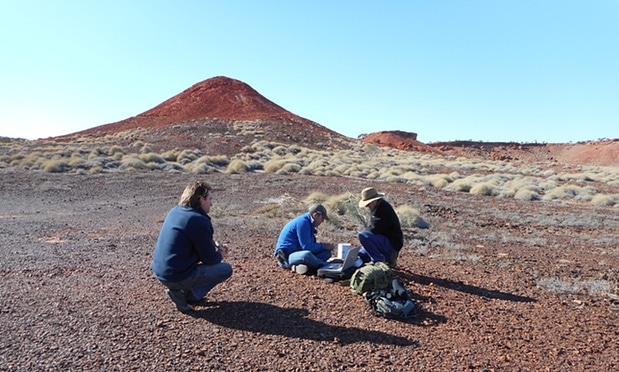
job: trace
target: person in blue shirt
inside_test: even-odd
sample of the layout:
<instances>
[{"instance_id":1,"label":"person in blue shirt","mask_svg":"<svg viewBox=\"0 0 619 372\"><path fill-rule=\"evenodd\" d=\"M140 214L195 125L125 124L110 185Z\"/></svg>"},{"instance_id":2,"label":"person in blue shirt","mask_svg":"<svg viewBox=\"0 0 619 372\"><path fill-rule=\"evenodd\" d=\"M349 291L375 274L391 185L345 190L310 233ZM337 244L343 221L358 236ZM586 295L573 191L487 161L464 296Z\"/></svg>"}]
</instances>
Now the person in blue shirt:
<instances>
[{"instance_id":1,"label":"person in blue shirt","mask_svg":"<svg viewBox=\"0 0 619 372\"><path fill-rule=\"evenodd\" d=\"M220 244L213 239L213 227L209 213L212 203L212 188L207 182L197 181L187 186L180 198L179 203L168 212L161 229L154 251L151 267L156 278L166 287L168 296L173 302L178 310L184 313L194 311L190 304L200 304L205 296L210 290L230 277L233 271L231 265L221 261L227 256L228 250L226 245Z\"/></svg>"},{"instance_id":2,"label":"person in blue shirt","mask_svg":"<svg viewBox=\"0 0 619 372\"><path fill-rule=\"evenodd\" d=\"M287 269L291 269L301 274L305 274L310 270L315 270L327 264L327 260L331 257L334 248L334 244L317 242L315 234L317 233L316 228L323 222L329 219L326 208L320 204L314 204L309 207L308 212L294 218L285 225L279 235L274 252L274 255L277 259L279 266Z\"/></svg>"}]
</instances>

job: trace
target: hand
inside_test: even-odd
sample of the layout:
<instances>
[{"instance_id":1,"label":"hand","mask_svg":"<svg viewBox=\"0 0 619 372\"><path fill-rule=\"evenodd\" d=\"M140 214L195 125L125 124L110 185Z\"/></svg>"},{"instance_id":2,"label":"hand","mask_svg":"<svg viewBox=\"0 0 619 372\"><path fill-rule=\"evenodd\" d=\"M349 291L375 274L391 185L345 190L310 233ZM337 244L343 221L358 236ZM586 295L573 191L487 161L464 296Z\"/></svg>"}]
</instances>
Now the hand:
<instances>
[{"instance_id":1,"label":"hand","mask_svg":"<svg viewBox=\"0 0 619 372\"><path fill-rule=\"evenodd\" d=\"M323 243L323 248L328 251L333 251L335 249L335 245L331 243Z\"/></svg>"},{"instance_id":2,"label":"hand","mask_svg":"<svg viewBox=\"0 0 619 372\"><path fill-rule=\"evenodd\" d=\"M215 245L218 251L219 251L223 258L226 258L228 254L228 246L219 242L215 242Z\"/></svg>"}]
</instances>

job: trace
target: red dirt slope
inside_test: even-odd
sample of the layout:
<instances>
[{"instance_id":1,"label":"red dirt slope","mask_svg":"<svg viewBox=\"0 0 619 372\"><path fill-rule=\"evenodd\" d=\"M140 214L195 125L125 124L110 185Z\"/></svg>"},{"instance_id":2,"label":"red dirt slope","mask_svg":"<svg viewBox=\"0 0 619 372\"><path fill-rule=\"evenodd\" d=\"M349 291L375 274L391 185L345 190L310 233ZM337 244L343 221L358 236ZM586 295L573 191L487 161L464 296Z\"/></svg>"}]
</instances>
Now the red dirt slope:
<instances>
[{"instance_id":1,"label":"red dirt slope","mask_svg":"<svg viewBox=\"0 0 619 372\"><path fill-rule=\"evenodd\" d=\"M135 128L156 128L201 119L216 119L228 121L263 121L292 122L301 124L305 126L316 126L332 134L336 133L307 119L303 118L288 111L269 100L245 83L237 80L222 76L217 76L196 84L153 108L138 115L121 121L89 129L75 134L102 133L113 133Z\"/></svg>"},{"instance_id":2,"label":"red dirt slope","mask_svg":"<svg viewBox=\"0 0 619 372\"><path fill-rule=\"evenodd\" d=\"M417 141L417 134L415 133L396 130L394 131L384 131L371 133L361 138L361 142L376 144L380 146L394 148L407 151L415 151L427 153L442 154L440 150L427 145L421 142Z\"/></svg>"},{"instance_id":3,"label":"red dirt slope","mask_svg":"<svg viewBox=\"0 0 619 372\"><path fill-rule=\"evenodd\" d=\"M214 154L234 155L244 146L251 143L258 137L266 140L280 143L297 144L307 147L325 149L339 149L350 148L353 140L312 121L293 114L269 100L245 83L228 77L219 76L198 83L151 109L131 118L60 137L67 140L81 136L90 136L100 138L106 135L142 128L131 137L132 141L138 139L150 144L157 149L180 148L197 148L207 153Z\"/></svg>"}]
</instances>

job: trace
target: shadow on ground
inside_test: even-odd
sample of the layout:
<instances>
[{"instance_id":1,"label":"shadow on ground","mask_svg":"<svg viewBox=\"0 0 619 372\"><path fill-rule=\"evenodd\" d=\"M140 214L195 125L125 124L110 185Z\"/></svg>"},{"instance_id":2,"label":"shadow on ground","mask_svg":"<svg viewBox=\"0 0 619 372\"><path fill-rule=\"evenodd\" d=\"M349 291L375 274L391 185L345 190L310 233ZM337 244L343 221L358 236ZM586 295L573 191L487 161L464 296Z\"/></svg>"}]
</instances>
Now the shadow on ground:
<instances>
[{"instance_id":1,"label":"shadow on ground","mask_svg":"<svg viewBox=\"0 0 619 372\"><path fill-rule=\"evenodd\" d=\"M427 285L431 284L442 287L491 299L497 299L516 302L536 302L536 299L530 297L522 296L496 290L493 290L466 284L454 281L448 279L431 277L413 273L407 270L398 270L398 276L403 279L409 282L413 281L420 284Z\"/></svg>"},{"instance_id":2,"label":"shadow on ground","mask_svg":"<svg viewBox=\"0 0 619 372\"><path fill-rule=\"evenodd\" d=\"M406 346L418 346L417 341L403 337L396 336L383 332L329 325L318 321L307 318L309 312L305 309L293 308L282 308L269 304L243 301L235 302L222 301L209 303L207 307L195 311L191 315L197 318L202 318L219 326L264 334L279 335L292 338L332 342L336 341L341 344L350 344L358 342L365 342Z\"/></svg>"}]
</instances>

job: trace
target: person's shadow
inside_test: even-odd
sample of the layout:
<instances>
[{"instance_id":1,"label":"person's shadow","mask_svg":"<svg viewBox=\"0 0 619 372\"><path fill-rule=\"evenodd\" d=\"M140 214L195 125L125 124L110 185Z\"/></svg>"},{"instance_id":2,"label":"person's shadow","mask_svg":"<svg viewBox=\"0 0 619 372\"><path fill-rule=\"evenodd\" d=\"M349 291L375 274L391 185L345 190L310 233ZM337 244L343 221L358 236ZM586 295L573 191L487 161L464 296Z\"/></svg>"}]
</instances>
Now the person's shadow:
<instances>
[{"instance_id":1,"label":"person's shadow","mask_svg":"<svg viewBox=\"0 0 619 372\"><path fill-rule=\"evenodd\" d=\"M405 346L418 346L418 342L408 338L397 336L382 332L351 327L335 326L307 318L308 310L297 308L284 308L264 303L240 301L209 302L208 307L198 308L191 315L197 318L201 318L223 327L264 334L277 335L308 340L337 342L344 345L365 341L375 343Z\"/></svg>"},{"instance_id":2,"label":"person's shadow","mask_svg":"<svg viewBox=\"0 0 619 372\"><path fill-rule=\"evenodd\" d=\"M404 270L397 270L398 276L405 279L409 282L413 281L425 285L431 284L442 287L479 296L482 297L517 302L537 302L534 298L516 295L515 294L464 284L464 283L442 278L430 277L414 273L406 269ZM413 297L415 296L411 293Z\"/></svg>"}]
</instances>

